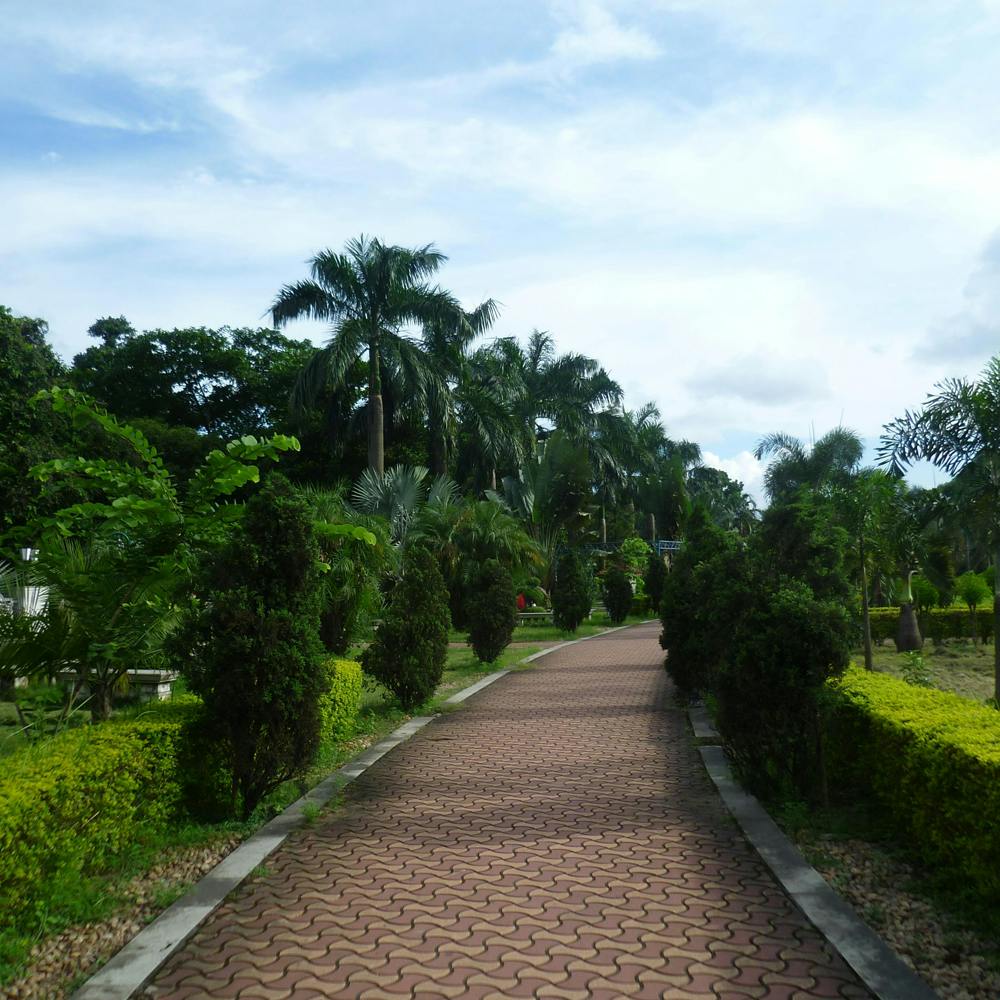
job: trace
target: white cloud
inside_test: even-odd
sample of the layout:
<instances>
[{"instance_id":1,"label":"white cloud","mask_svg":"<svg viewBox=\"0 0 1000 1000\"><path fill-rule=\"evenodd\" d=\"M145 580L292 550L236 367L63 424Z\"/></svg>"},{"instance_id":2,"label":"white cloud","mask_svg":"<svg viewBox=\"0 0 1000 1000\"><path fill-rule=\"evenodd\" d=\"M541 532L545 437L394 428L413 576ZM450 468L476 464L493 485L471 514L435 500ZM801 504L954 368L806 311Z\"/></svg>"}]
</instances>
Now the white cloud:
<instances>
[{"instance_id":1,"label":"white cloud","mask_svg":"<svg viewBox=\"0 0 1000 1000\"><path fill-rule=\"evenodd\" d=\"M606 6L593 0L580 0L568 6L574 24L558 33L550 51L558 64L567 68L632 59L646 60L656 58L660 53L660 47L650 35L638 28L622 26Z\"/></svg>"}]
</instances>

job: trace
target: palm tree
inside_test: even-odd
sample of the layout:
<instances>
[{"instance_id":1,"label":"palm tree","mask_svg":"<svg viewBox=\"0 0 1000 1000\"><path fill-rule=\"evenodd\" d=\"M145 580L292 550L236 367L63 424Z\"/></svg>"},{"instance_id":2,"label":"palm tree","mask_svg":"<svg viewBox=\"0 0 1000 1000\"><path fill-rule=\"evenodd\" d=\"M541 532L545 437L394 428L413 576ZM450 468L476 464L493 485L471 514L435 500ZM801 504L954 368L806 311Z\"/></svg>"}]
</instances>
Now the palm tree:
<instances>
[{"instance_id":1,"label":"palm tree","mask_svg":"<svg viewBox=\"0 0 1000 1000\"><path fill-rule=\"evenodd\" d=\"M382 367L394 369L413 397L424 398L429 367L420 345L402 332L410 324L428 325L453 323L462 328L468 323L456 299L448 292L426 282L447 258L431 244L414 249L388 245L363 235L346 243L344 254L325 249L310 259L311 278L283 286L269 309L276 328L301 317L331 322L332 336L326 347L318 350L301 374L293 392L293 409L307 407L329 380L338 385L355 361L367 352L368 374L368 459L370 468L380 474L384 471L384 440L382 386Z\"/></svg>"},{"instance_id":2,"label":"palm tree","mask_svg":"<svg viewBox=\"0 0 1000 1000\"><path fill-rule=\"evenodd\" d=\"M907 413L884 427L879 449L880 462L893 474L902 475L915 460L928 460L953 477L948 490L968 515L979 523L993 551L993 565L1000 568L1000 419L1000 359L1000 355L991 359L977 383L962 379L949 379L937 384L921 410ZM994 640L994 700L1000 708L1000 641ZM1000 638L1000 599L994 602L994 635Z\"/></svg>"},{"instance_id":3,"label":"palm tree","mask_svg":"<svg viewBox=\"0 0 1000 1000\"><path fill-rule=\"evenodd\" d=\"M767 435L756 446L754 454L758 461L768 456L773 458L764 475L765 489L771 502L789 502L803 485L814 488L849 477L855 473L863 455L864 447L858 435L854 431L838 426L825 434L808 449L798 438L780 432Z\"/></svg>"}]
</instances>

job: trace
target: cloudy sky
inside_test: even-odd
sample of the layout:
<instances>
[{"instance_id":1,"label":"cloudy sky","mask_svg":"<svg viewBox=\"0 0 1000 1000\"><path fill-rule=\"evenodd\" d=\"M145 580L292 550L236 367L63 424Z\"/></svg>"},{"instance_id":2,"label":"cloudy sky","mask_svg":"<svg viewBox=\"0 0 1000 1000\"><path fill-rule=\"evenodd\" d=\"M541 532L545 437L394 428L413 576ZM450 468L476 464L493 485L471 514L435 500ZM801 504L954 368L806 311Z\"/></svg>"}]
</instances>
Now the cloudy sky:
<instances>
[{"instance_id":1,"label":"cloudy sky","mask_svg":"<svg viewBox=\"0 0 1000 1000\"><path fill-rule=\"evenodd\" d=\"M451 258L441 278L470 305L489 295L503 302L502 335L547 328L561 347L594 354L622 381L631 408L655 399L672 434L698 440L712 460L756 488L759 471L748 452L763 433L781 429L808 439L843 421L869 438L946 375L974 375L1000 342L1000 0L772 0L470 0L335 2L16 2L0 0L0 303L49 320L55 346L68 357L86 344L85 330L97 315L124 314L139 328L258 323L281 283L303 276L306 256L364 231L404 245L435 241Z\"/></svg>"}]
</instances>

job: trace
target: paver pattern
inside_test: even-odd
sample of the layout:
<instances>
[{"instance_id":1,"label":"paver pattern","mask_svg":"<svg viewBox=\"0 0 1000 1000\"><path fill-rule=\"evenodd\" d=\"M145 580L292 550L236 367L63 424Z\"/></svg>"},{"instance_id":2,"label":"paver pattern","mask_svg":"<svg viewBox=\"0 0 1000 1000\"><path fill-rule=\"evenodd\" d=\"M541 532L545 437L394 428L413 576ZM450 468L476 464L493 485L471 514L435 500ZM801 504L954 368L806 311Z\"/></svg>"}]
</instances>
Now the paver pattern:
<instances>
[{"instance_id":1,"label":"paver pattern","mask_svg":"<svg viewBox=\"0 0 1000 1000\"><path fill-rule=\"evenodd\" d=\"M166 997L315 998L606 998L869 997L868 993L784 894L738 831L705 775L682 712L672 704L654 625L609 634L550 654L533 670L508 676L386 757L348 788L345 805L290 839L268 862L269 871L225 903L163 968L146 995Z\"/></svg>"}]
</instances>

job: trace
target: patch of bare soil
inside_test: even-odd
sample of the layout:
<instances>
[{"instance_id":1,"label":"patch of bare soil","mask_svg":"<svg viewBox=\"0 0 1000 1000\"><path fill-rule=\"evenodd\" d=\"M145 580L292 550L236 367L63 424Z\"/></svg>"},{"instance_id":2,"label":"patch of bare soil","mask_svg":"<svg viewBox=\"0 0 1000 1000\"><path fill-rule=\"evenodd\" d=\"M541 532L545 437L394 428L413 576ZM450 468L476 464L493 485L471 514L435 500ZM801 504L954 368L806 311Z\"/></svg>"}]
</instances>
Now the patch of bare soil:
<instances>
[{"instance_id":1,"label":"patch of bare soil","mask_svg":"<svg viewBox=\"0 0 1000 1000\"><path fill-rule=\"evenodd\" d=\"M946 1000L996 1000L1000 995L1000 970L987 956L997 956L997 946L974 932L955 929L930 901L907 890L916 874L912 866L887 854L867 841L817 838L799 845L817 870L853 905L861 917L913 968Z\"/></svg>"}]
</instances>

